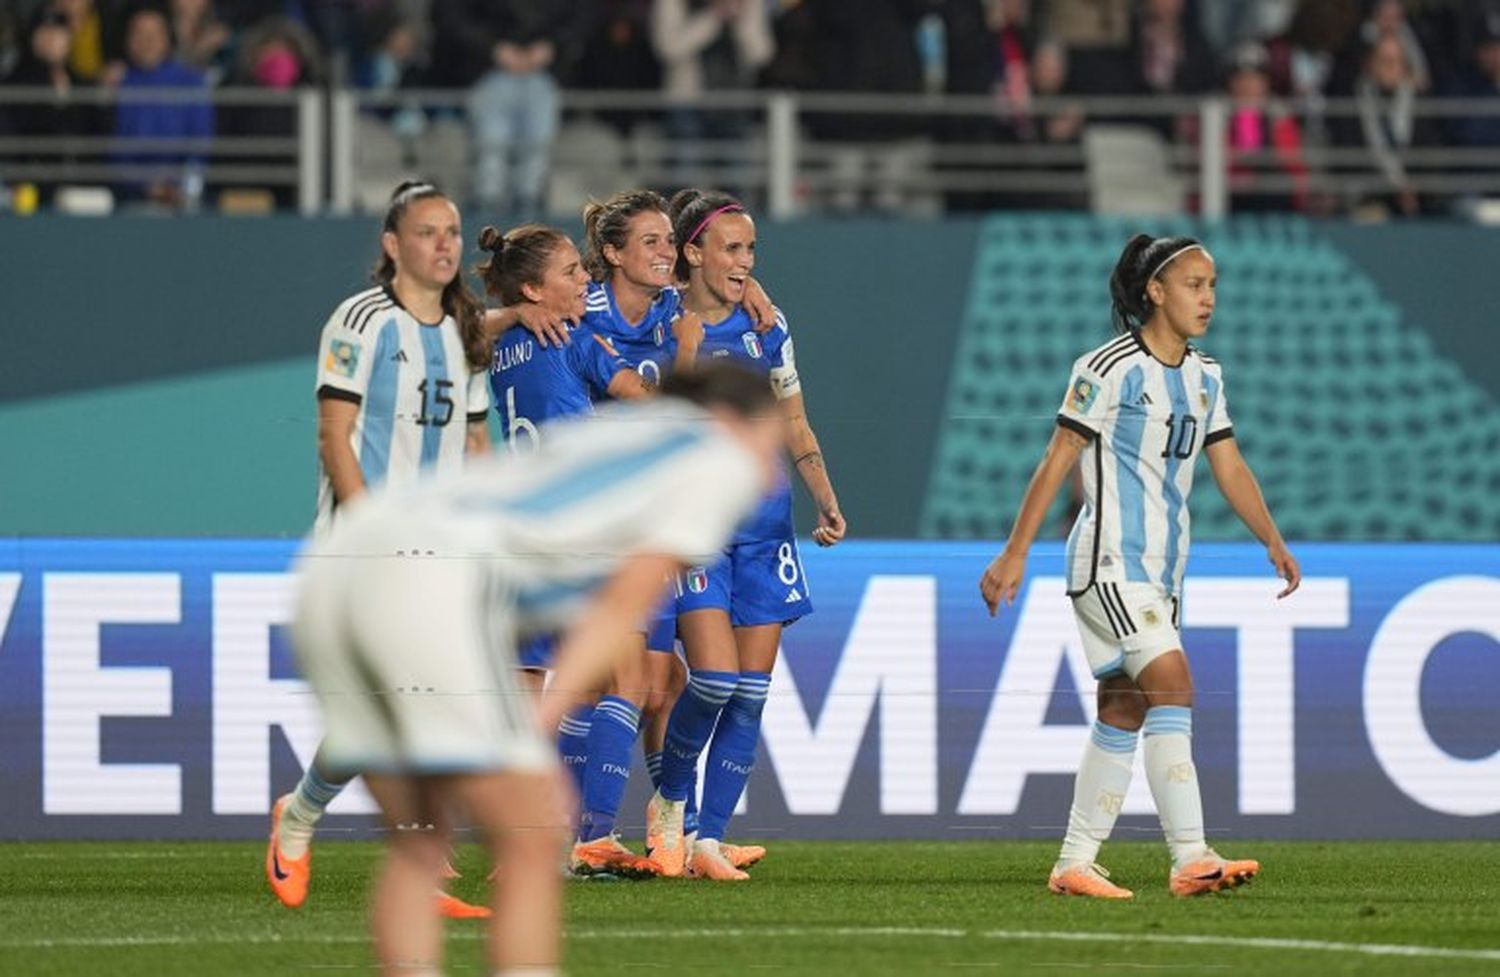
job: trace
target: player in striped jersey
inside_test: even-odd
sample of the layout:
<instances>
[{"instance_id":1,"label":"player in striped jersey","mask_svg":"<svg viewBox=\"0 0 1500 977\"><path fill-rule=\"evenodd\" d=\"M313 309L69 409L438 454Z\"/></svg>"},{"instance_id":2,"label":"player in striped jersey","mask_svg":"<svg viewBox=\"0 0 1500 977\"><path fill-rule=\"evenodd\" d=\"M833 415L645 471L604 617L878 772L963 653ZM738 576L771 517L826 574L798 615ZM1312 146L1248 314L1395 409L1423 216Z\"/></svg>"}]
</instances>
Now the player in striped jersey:
<instances>
[{"instance_id":1,"label":"player in striped jersey","mask_svg":"<svg viewBox=\"0 0 1500 977\"><path fill-rule=\"evenodd\" d=\"M791 485L784 470L777 488L738 530L722 557L713 564L691 567L677 585L678 630L691 670L688 686L670 714L657 791L648 809L648 846L663 872L727 881L748 879L743 869L764 855L763 848L725 845L726 828L753 768L762 714L784 627L813 610L793 528ZM678 278L689 283L683 303L704 321L699 361L733 361L766 378L784 411L790 452L820 515L812 536L822 546L834 545L847 531L815 434L808 421L786 320L778 315L778 326L763 334L756 333L742 302L755 261L756 226L741 203L725 193L684 190L670 204L679 245ZM695 789L697 761L706 747L708 756L698 825L688 823L686 807Z\"/></svg>"},{"instance_id":2,"label":"player in striped jersey","mask_svg":"<svg viewBox=\"0 0 1500 977\"><path fill-rule=\"evenodd\" d=\"M761 378L726 365L669 378L658 400L610 406L588 421L560 421L550 426L538 451L483 460L459 475L378 493L311 546L301 561L294 645L325 714L328 754L341 766L363 772L385 818L387 854L372 900L375 951L384 973L439 973L444 935L428 894L440 875L455 813L467 814L482 831L492 857L507 867L495 887L488 954L492 974L556 974L561 926L561 882L554 863L562 836L561 779L547 734L571 702L606 674L626 632L659 600L662 578L717 551L772 483L782 438L773 400ZM530 635L565 630L555 682L538 707L514 682L515 642Z\"/></svg>"},{"instance_id":3,"label":"player in striped jersey","mask_svg":"<svg viewBox=\"0 0 1500 977\"><path fill-rule=\"evenodd\" d=\"M336 513L377 484L407 485L425 474L458 471L466 454L488 452L489 393L485 372L491 358L480 301L469 292L460 274L463 247L458 209L432 184L407 181L395 189L382 226L381 251L373 276L377 286L341 302L321 332L317 381L320 475L315 533L330 530ZM276 801L266 859L267 880L282 903L295 908L305 900L310 874L310 843L317 821L353 775L329 765L321 747L296 788ZM457 917L487 914L444 894L439 897L445 911Z\"/></svg>"},{"instance_id":4,"label":"player in striped jersey","mask_svg":"<svg viewBox=\"0 0 1500 977\"><path fill-rule=\"evenodd\" d=\"M1240 885L1259 872L1257 861L1224 859L1206 845L1200 793L1191 754L1193 686L1179 630L1180 593L1189 547L1188 500L1197 456L1205 453L1217 484L1234 511L1262 543L1276 572L1287 584L1277 597L1289 596L1300 584L1300 569L1277 529L1254 475L1235 444L1220 365L1191 344L1207 331L1215 304L1216 268L1207 250L1192 238L1136 236L1126 245L1110 280L1114 319L1120 337L1077 359L1051 443L1025 495L1005 550L987 568L979 586L991 613L1015 598L1023 578L1027 553L1064 478L1081 461L1086 501L1066 545L1068 586L1088 660L1098 681L1098 716L1077 777L1067 832L1048 886L1056 893L1128 899L1132 892L1111 882L1094 860L1113 827L1131 778L1138 733L1142 734L1146 773L1171 855L1170 892L1185 897Z\"/></svg>"}]
</instances>

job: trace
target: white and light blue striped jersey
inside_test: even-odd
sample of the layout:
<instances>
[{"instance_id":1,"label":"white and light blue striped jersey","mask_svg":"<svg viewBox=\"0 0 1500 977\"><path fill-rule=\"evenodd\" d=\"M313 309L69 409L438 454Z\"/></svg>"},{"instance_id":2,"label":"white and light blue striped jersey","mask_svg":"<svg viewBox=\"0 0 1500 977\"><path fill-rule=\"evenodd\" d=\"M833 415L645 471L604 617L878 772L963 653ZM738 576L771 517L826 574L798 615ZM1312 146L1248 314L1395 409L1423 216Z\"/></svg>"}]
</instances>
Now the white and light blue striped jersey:
<instances>
[{"instance_id":1,"label":"white and light blue striped jersey","mask_svg":"<svg viewBox=\"0 0 1500 977\"><path fill-rule=\"evenodd\" d=\"M463 462L467 422L486 420L490 404L486 372L469 368L457 324L450 315L437 324L423 324L403 308L389 287L377 287L353 295L338 306L322 330L316 385L316 397L346 400L360 407L350 441L368 488L387 482L400 484L412 481L422 472L456 470ZM335 504L332 482L321 464L315 528L326 529L332 518Z\"/></svg>"},{"instance_id":2,"label":"white and light blue striped jersey","mask_svg":"<svg viewBox=\"0 0 1500 977\"><path fill-rule=\"evenodd\" d=\"M461 472L405 486L380 489L351 505L329 533L314 542L309 553L318 558L386 556L477 561L489 571L488 587L514 603L522 636L563 630L587 599L629 556L646 553L671 555L686 564L712 563L762 495L765 480L753 455L705 411L674 399L604 405L593 415L561 419L545 426L536 452L502 453L470 461Z\"/></svg>"},{"instance_id":3,"label":"white and light blue striped jersey","mask_svg":"<svg viewBox=\"0 0 1500 977\"><path fill-rule=\"evenodd\" d=\"M1085 504L1069 536L1066 553L1069 593L1078 594L1100 581L1154 583L1173 595L1180 592L1190 542L1190 520L1187 501L1193 483L1194 463L1204 446L1233 435L1220 365L1190 345L1180 365L1167 365L1152 355L1134 329L1077 359L1057 423L1093 440L1081 461Z\"/></svg>"}]
</instances>

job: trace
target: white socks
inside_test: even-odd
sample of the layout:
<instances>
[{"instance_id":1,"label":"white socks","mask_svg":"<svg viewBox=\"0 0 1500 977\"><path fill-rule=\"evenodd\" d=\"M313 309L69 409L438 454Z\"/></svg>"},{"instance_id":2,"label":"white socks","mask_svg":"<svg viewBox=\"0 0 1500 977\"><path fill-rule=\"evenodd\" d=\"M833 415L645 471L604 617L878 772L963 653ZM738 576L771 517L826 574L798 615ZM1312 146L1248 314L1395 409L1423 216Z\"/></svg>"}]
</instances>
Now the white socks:
<instances>
[{"instance_id":1,"label":"white socks","mask_svg":"<svg viewBox=\"0 0 1500 977\"><path fill-rule=\"evenodd\" d=\"M1201 797L1191 753L1192 711L1188 706L1157 706L1148 710L1143 728L1145 765L1147 776L1166 840L1172 855L1174 870L1203 855L1206 849Z\"/></svg>"},{"instance_id":2,"label":"white socks","mask_svg":"<svg viewBox=\"0 0 1500 977\"><path fill-rule=\"evenodd\" d=\"M279 847L282 854L291 859L299 859L306 853L316 825L333 799L337 797L347 783L334 783L323 778L315 763L309 765L283 810L279 830Z\"/></svg>"},{"instance_id":3,"label":"white socks","mask_svg":"<svg viewBox=\"0 0 1500 977\"><path fill-rule=\"evenodd\" d=\"M1096 721L1077 775L1067 831L1058 860L1058 869L1093 863L1103 842L1109 837L1119 813L1132 777L1137 734Z\"/></svg>"}]
</instances>

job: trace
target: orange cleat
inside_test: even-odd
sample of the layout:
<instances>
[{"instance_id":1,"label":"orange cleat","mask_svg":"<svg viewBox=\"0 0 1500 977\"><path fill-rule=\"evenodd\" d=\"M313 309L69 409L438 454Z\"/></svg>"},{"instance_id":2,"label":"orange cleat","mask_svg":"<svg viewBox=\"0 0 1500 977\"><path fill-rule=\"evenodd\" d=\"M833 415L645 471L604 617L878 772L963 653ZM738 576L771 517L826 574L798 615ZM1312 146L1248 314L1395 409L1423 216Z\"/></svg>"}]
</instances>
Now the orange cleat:
<instances>
[{"instance_id":1,"label":"orange cleat","mask_svg":"<svg viewBox=\"0 0 1500 977\"><path fill-rule=\"evenodd\" d=\"M271 815L271 829L265 862L266 876L273 892L284 905L291 908L301 907L306 898L310 877L310 848L298 859L289 859L281 853L279 843L281 817L291 795L284 795L275 802Z\"/></svg>"},{"instance_id":2,"label":"orange cleat","mask_svg":"<svg viewBox=\"0 0 1500 977\"><path fill-rule=\"evenodd\" d=\"M679 877L684 874L687 861L687 849L684 843L683 826L685 803L681 801L669 801L656 791L649 800L646 814L647 822L646 848L652 853L651 858L660 868L660 875L667 877Z\"/></svg>"},{"instance_id":3,"label":"orange cleat","mask_svg":"<svg viewBox=\"0 0 1500 977\"><path fill-rule=\"evenodd\" d=\"M1190 897L1235 888L1252 880L1260 871L1260 864L1254 860L1226 860L1209 848L1202 857L1187 864L1172 873L1169 884L1171 894L1181 897Z\"/></svg>"},{"instance_id":4,"label":"orange cleat","mask_svg":"<svg viewBox=\"0 0 1500 977\"><path fill-rule=\"evenodd\" d=\"M706 841L695 844L691 857L688 861L687 872L690 877L715 881L745 881L751 877L747 873L735 867L729 860L719 843Z\"/></svg>"},{"instance_id":5,"label":"orange cleat","mask_svg":"<svg viewBox=\"0 0 1500 977\"><path fill-rule=\"evenodd\" d=\"M631 879L647 879L659 876L662 870L658 863L651 859L636 854L623 845L614 833L590 842L579 842L573 846L570 866L574 874L581 875L604 873Z\"/></svg>"},{"instance_id":6,"label":"orange cleat","mask_svg":"<svg viewBox=\"0 0 1500 977\"><path fill-rule=\"evenodd\" d=\"M1076 865L1060 871L1054 870L1049 878L1048 887L1054 894L1118 900L1133 898L1133 892L1110 882L1108 873L1103 867L1096 864Z\"/></svg>"},{"instance_id":7,"label":"orange cleat","mask_svg":"<svg viewBox=\"0 0 1500 977\"><path fill-rule=\"evenodd\" d=\"M721 842L721 849L727 861L737 869L747 869L755 865L765 857L767 851L763 846L755 845L746 845L742 846Z\"/></svg>"},{"instance_id":8,"label":"orange cleat","mask_svg":"<svg viewBox=\"0 0 1500 977\"><path fill-rule=\"evenodd\" d=\"M444 917L450 919L481 919L488 918L492 915L492 911L486 907L469 904L441 890L437 890L435 895L438 911Z\"/></svg>"}]
</instances>

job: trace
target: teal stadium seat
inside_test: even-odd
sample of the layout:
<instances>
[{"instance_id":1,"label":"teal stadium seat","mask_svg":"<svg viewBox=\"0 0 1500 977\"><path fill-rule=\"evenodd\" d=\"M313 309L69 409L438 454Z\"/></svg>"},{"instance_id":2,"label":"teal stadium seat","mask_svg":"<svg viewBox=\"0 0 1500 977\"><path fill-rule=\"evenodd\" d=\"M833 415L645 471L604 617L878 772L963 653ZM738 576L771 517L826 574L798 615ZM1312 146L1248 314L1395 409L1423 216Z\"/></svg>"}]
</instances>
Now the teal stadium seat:
<instances>
[{"instance_id":1,"label":"teal stadium seat","mask_svg":"<svg viewBox=\"0 0 1500 977\"><path fill-rule=\"evenodd\" d=\"M1380 286L1302 218L1256 215L1205 228L1187 219L1146 222L1145 231L1196 235L1204 239L1218 260L1222 277L1215 324L1202 347L1225 365L1227 396L1241 447L1255 468L1285 534L1292 539L1491 540L1500 529L1500 413L1489 396L1435 350L1429 336L1381 294ZM992 217L982 231L940 437L920 525L926 537L1003 539L1052 428L1072 360L1110 337L1106 283L1123 241L1143 226L1139 220L1028 214ZM1200 468L1193 506L1193 533L1197 539L1246 539L1247 533L1214 488L1206 466ZM1065 501L1059 500L1047 533L1065 533Z\"/></svg>"}]
</instances>

